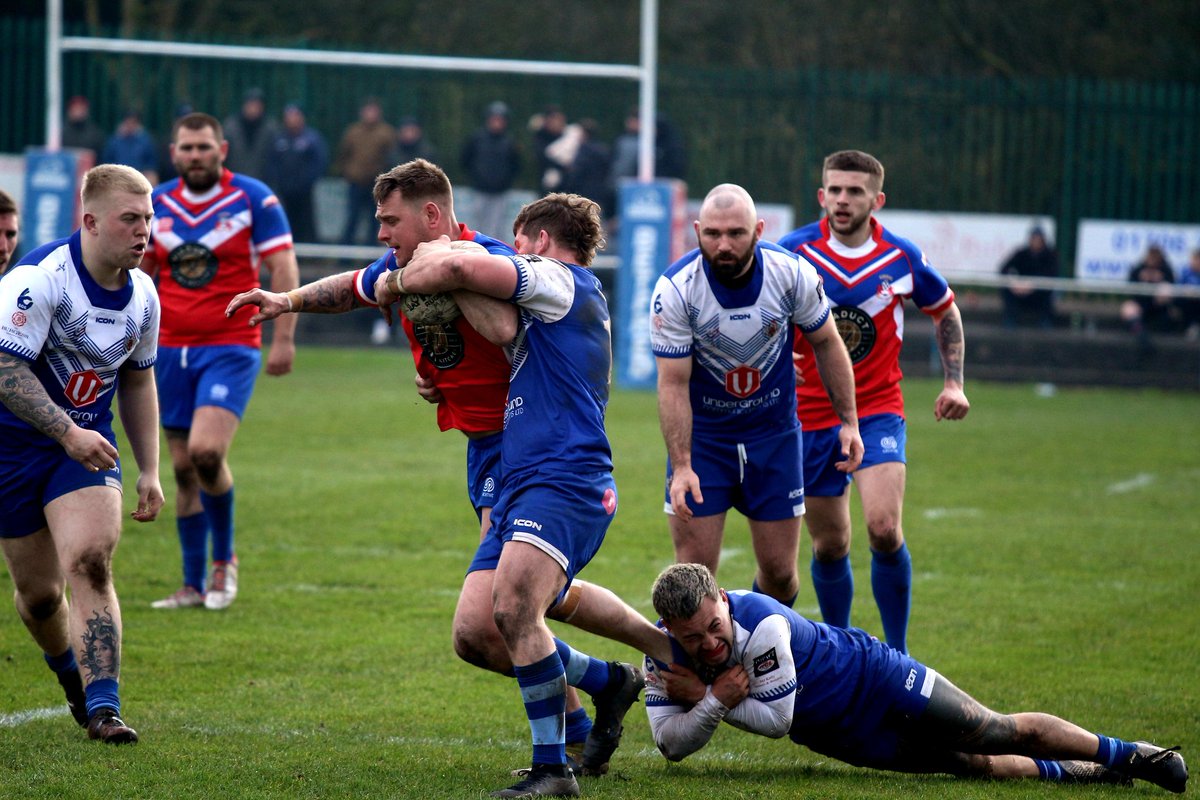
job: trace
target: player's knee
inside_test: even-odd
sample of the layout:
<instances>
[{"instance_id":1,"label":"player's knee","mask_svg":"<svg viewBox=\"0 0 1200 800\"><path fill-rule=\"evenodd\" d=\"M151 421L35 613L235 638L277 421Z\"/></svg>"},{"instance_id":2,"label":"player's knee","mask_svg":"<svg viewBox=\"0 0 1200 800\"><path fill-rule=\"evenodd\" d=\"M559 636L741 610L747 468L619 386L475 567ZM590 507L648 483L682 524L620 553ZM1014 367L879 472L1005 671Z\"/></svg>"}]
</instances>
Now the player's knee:
<instances>
[{"instance_id":1,"label":"player's knee","mask_svg":"<svg viewBox=\"0 0 1200 800\"><path fill-rule=\"evenodd\" d=\"M65 596L61 587L22 592L18 590L13 594L19 608L24 607L31 618L36 621L41 622L51 618L63 607Z\"/></svg>"},{"instance_id":2,"label":"player's knee","mask_svg":"<svg viewBox=\"0 0 1200 800\"><path fill-rule=\"evenodd\" d=\"M70 567L70 573L86 582L92 591L99 593L105 592L111 582L111 549L94 547L81 552L74 560Z\"/></svg>"},{"instance_id":3,"label":"player's knee","mask_svg":"<svg viewBox=\"0 0 1200 800\"><path fill-rule=\"evenodd\" d=\"M872 549L882 553L889 554L895 552L903 542L899 516L886 515L867 520L868 535Z\"/></svg>"},{"instance_id":4,"label":"player's knee","mask_svg":"<svg viewBox=\"0 0 1200 800\"><path fill-rule=\"evenodd\" d=\"M214 448L203 447L189 449L189 456L194 469L202 483L211 484L219 477L224 461L224 454L219 450Z\"/></svg>"}]
</instances>

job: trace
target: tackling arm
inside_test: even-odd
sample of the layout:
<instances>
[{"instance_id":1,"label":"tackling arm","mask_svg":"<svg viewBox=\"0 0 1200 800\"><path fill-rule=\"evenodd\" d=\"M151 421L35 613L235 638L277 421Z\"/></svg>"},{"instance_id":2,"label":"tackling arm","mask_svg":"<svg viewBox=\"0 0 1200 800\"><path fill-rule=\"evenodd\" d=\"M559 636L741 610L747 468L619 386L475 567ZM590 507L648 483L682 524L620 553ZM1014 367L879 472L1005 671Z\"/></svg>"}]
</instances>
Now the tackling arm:
<instances>
[{"instance_id":1,"label":"tackling arm","mask_svg":"<svg viewBox=\"0 0 1200 800\"><path fill-rule=\"evenodd\" d=\"M970 405L965 395L963 372L965 353L965 345L961 314L956 304L952 302L948 307L931 316L935 327L936 341L944 372L944 387L935 402L935 419L959 420L965 417L969 410Z\"/></svg>"},{"instance_id":2,"label":"tackling arm","mask_svg":"<svg viewBox=\"0 0 1200 800\"><path fill-rule=\"evenodd\" d=\"M393 288L405 292L424 294L465 289L490 297L506 301L513 297L518 279L516 267L508 257L480 251L453 249L447 236L442 236L437 240L420 244L406 267L392 273Z\"/></svg>"},{"instance_id":3,"label":"tackling arm","mask_svg":"<svg viewBox=\"0 0 1200 800\"><path fill-rule=\"evenodd\" d=\"M516 337L518 330L518 311L515 305L500 299L486 296L470 290L460 289L453 292L454 300L471 326L493 344L502 347L509 345Z\"/></svg>"},{"instance_id":4,"label":"tackling arm","mask_svg":"<svg viewBox=\"0 0 1200 800\"><path fill-rule=\"evenodd\" d=\"M250 318L249 323L255 325L291 312L330 313L344 313L362 305L355 294L354 283L357 271L353 270L326 277L284 294L258 289L236 295L227 307L226 316L230 316L239 308L245 305L256 305L260 310Z\"/></svg>"}]
</instances>

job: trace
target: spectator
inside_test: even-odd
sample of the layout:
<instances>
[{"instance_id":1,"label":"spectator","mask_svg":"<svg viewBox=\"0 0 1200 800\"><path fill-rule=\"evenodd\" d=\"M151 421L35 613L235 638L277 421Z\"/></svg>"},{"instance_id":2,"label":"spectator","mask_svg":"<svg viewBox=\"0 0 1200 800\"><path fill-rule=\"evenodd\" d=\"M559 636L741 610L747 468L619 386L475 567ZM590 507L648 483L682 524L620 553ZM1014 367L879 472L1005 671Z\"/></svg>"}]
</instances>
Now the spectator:
<instances>
[{"instance_id":1,"label":"spectator","mask_svg":"<svg viewBox=\"0 0 1200 800\"><path fill-rule=\"evenodd\" d=\"M435 163L439 163L439 155L437 149L426 140L422 124L416 116L407 115L400 118L397 127L397 140L395 152L391 159L393 166L409 162L419 158Z\"/></svg>"},{"instance_id":2,"label":"spectator","mask_svg":"<svg viewBox=\"0 0 1200 800\"><path fill-rule=\"evenodd\" d=\"M266 181L274 190L282 203L291 225L294 240L300 242L314 242L318 240L313 209L313 189L318 179L324 174L329 162L327 145L321 134L306 123L305 113L298 104L292 103L285 106L283 113L283 126L273 142L272 158L267 163Z\"/></svg>"},{"instance_id":3,"label":"spectator","mask_svg":"<svg viewBox=\"0 0 1200 800\"><path fill-rule=\"evenodd\" d=\"M476 130L464 145L461 158L467 181L477 194L475 218L479 230L495 232L502 238L511 231L511 219L506 210L506 192L512 188L521 166L521 157L519 148L509 131L510 112L505 102L495 101L487 106L483 127Z\"/></svg>"},{"instance_id":4,"label":"spectator","mask_svg":"<svg viewBox=\"0 0 1200 800\"><path fill-rule=\"evenodd\" d=\"M1157 285L1159 289L1153 294L1138 294L1124 301L1121 308L1121 317L1138 336L1143 349L1150 349L1149 332L1168 332L1176 329L1179 317L1179 309L1175 306L1169 287L1174 283L1174 273L1166 259L1164 251L1157 245L1150 245L1142 261L1131 268L1128 279L1130 283Z\"/></svg>"},{"instance_id":5,"label":"spectator","mask_svg":"<svg viewBox=\"0 0 1200 800\"><path fill-rule=\"evenodd\" d=\"M534 152L537 163L539 186L543 194L561 190L564 166L561 160L551 155L549 149L551 145L562 138L567 129L567 117L558 105L548 105L542 113L529 120L533 130L533 140Z\"/></svg>"},{"instance_id":6,"label":"spectator","mask_svg":"<svg viewBox=\"0 0 1200 800\"><path fill-rule=\"evenodd\" d=\"M685 143L678 129L661 113L656 116L656 125L654 153L655 161L654 173L656 177L684 179L687 163ZM624 131L615 140L612 149L612 183L615 189L622 178L638 178L639 139L641 126L638 108L632 108L626 117Z\"/></svg>"},{"instance_id":7,"label":"spectator","mask_svg":"<svg viewBox=\"0 0 1200 800\"><path fill-rule=\"evenodd\" d=\"M1051 328L1054 324L1054 304L1052 291L1044 289L1036 289L1029 282L1019 281L1001 290L1003 305L1003 324L1007 329L1032 322L1041 328ZM1011 254L999 269L1002 275L1032 277L1059 277L1059 267L1057 253L1048 243L1043 229L1035 226L1029 233L1028 243Z\"/></svg>"},{"instance_id":8,"label":"spectator","mask_svg":"<svg viewBox=\"0 0 1200 800\"><path fill-rule=\"evenodd\" d=\"M77 148L91 151L94 159L99 158L104 149L106 138L103 131L90 116L90 102L85 96L77 95L69 99L66 109L66 118L62 133L62 147L67 148Z\"/></svg>"},{"instance_id":9,"label":"spectator","mask_svg":"<svg viewBox=\"0 0 1200 800\"><path fill-rule=\"evenodd\" d=\"M1194 341L1200 338L1200 298L1183 298L1179 303L1187 338ZM1200 289L1200 246L1191 252L1188 269L1183 271L1179 280L1180 285Z\"/></svg>"},{"instance_id":10,"label":"spectator","mask_svg":"<svg viewBox=\"0 0 1200 800\"><path fill-rule=\"evenodd\" d=\"M613 188L609 178L611 167L611 155L608 148L598 137L598 124L594 119L586 118L573 127L579 131L579 138L573 159L567 167L563 178L561 191L578 194L590 198L599 204L606 220L611 216L615 208Z\"/></svg>"},{"instance_id":11,"label":"spectator","mask_svg":"<svg viewBox=\"0 0 1200 800\"><path fill-rule=\"evenodd\" d=\"M114 134L106 141L101 156L101 163L120 164L130 166L140 171L152 185L158 182L158 161L157 148L154 140L142 125L140 112L135 109L129 109L124 114Z\"/></svg>"},{"instance_id":12,"label":"spectator","mask_svg":"<svg viewBox=\"0 0 1200 800\"><path fill-rule=\"evenodd\" d=\"M275 121L266 116L263 90L252 88L245 92L239 114L229 116L223 123L226 140L229 144L225 168L234 172L250 176L261 180L266 171L266 167L279 127Z\"/></svg>"},{"instance_id":13,"label":"spectator","mask_svg":"<svg viewBox=\"0 0 1200 800\"><path fill-rule=\"evenodd\" d=\"M346 244L373 242L375 202L372 195L375 177L389 168L388 160L395 150L397 141L396 130L384 120L382 108L378 100L367 97L360 106L358 121L347 127L340 141L336 162L336 170L348 183L349 198L346 223L342 238ZM367 225L367 234L359 239L358 232L365 221Z\"/></svg>"}]
</instances>

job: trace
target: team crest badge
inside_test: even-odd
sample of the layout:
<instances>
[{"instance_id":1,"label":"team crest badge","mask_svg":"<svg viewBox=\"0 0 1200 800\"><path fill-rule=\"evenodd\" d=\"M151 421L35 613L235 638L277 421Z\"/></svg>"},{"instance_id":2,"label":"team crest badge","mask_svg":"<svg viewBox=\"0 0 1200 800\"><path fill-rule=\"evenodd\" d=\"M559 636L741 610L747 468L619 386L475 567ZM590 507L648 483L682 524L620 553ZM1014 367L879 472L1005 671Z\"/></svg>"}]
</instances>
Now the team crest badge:
<instances>
[{"instance_id":1,"label":"team crest badge","mask_svg":"<svg viewBox=\"0 0 1200 800\"><path fill-rule=\"evenodd\" d=\"M21 327L27 323L27 317L25 313L18 310L13 313L11 319L14 326Z\"/></svg>"},{"instance_id":2,"label":"team crest badge","mask_svg":"<svg viewBox=\"0 0 1200 800\"><path fill-rule=\"evenodd\" d=\"M893 297L893 291L891 287L891 277L887 275L882 275L879 280L879 284L876 290L876 295L883 299L887 299Z\"/></svg>"},{"instance_id":3,"label":"team crest badge","mask_svg":"<svg viewBox=\"0 0 1200 800\"><path fill-rule=\"evenodd\" d=\"M779 662L775 648L771 648L769 651L755 657L753 661L753 673L755 677L760 677L781 668Z\"/></svg>"}]
</instances>

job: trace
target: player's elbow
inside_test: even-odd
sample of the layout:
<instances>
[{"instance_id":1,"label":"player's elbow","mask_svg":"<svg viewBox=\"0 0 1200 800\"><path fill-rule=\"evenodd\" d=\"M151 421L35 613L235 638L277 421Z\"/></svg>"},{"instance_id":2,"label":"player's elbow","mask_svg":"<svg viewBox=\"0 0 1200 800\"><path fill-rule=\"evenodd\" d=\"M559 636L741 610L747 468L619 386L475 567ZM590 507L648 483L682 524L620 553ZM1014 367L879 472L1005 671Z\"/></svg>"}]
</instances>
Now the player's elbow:
<instances>
[{"instance_id":1,"label":"player's elbow","mask_svg":"<svg viewBox=\"0 0 1200 800\"><path fill-rule=\"evenodd\" d=\"M666 759L672 762L679 762L691 754L692 750L689 750L678 747L669 742L659 740L657 744L659 750Z\"/></svg>"}]
</instances>

